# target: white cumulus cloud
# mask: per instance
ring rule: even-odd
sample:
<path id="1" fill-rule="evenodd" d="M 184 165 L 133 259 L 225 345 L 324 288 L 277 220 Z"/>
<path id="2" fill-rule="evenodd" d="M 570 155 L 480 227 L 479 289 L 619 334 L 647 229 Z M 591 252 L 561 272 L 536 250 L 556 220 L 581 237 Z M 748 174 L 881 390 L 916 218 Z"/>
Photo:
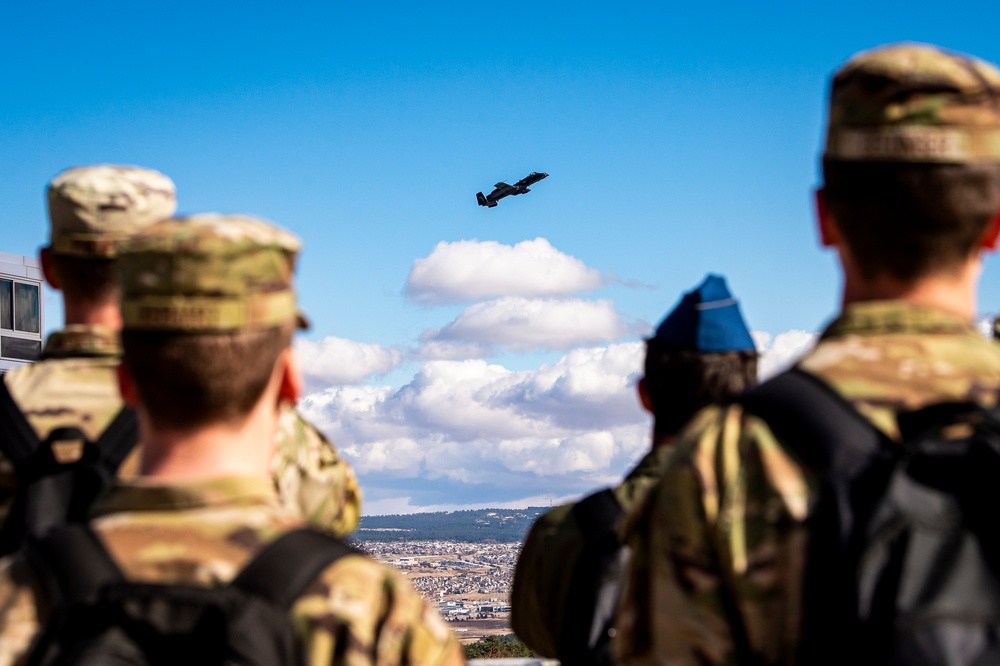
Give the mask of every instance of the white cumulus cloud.
<path id="1" fill-rule="evenodd" d="M 761 380 L 765 380 L 790 367 L 807 353 L 815 344 L 818 337 L 818 333 L 812 333 L 802 330 L 791 330 L 774 335 L 768 332 L 756 331 L 751 333 L 760 354 L 758 369 Z"/>
<path id="2" fill-rule="evenodd" d="M 629 343 L 575 351 L 534 371 L 514 371 L 480 360 L 426 362 L 409 382 L 401 387 L 341 386 L 308 396 L 299 406 L 307 417 L 328 434 L 361 473 L 384 479 L 414 478 L 445 479 L 460 484 L 496 484 L 534 494 L 532 479 L 546 478 L 546 487 L 556 494 L 570 492 L 571 486 L 612 482 L 649 447 L 650 421 L 635 395 L 635 381 L 641 369 L 642 343 Z"/>
<path id="3" fill-rule="evenodd" d="M 441 329 L 436 329 L 422 335 L 423 341 L 417 350 L 410 354 L 410 359 L 427 361 L 432 360 L 460 360 L 474 358 L 483 358 L 493 355 L 496 351 L 496 347 L 489 343 L 466 341 L 433 339 Z"/>
<path id="4" fill-rule="evenodd" d="M 506 297 L 470 306 L 444 327 L 426 332 L 421 339 L 424 344 L 448 342 L 476 343 L 486 350 L 494 346 L 519 351 L 543 349 L 564 350 L 583 345 L 611 341 L 623 335 L 629 331 L 610 300 L 591 301 L 579 299 L 528 299 L 517 297 Z M 427 356 L 432 356 L 431 352 L 423 352 Z"/>
<path id="5" fill-rule="evenodd" d="M 405 295 L 418 302 L 428 304 L 459 303 L 503 296 L 539 297 L 573 294 L 603 287 L 607 281 L 600 271 L 586 266 L 583 261 L 559 251 L 543 237 L 509 246 L 495 241 L 468 240 L 453 242 L 440 242 L 427 257 L 415 260 L 405 285 Z"/>
<path id="6" fill-rule="evenodd" d="M 396 349 L 383 347 L 379 344 L 363 343 L 333 336 L 329 336 L 317 341 L 299 339 L 295 340 L 295 350 L 303 374 L 309 387 L 313 390 L 331 385 L 354 384 L 360 383 L 370 376 L 385 373 L 399 366 L 402 361 L 402 353 Z"/>

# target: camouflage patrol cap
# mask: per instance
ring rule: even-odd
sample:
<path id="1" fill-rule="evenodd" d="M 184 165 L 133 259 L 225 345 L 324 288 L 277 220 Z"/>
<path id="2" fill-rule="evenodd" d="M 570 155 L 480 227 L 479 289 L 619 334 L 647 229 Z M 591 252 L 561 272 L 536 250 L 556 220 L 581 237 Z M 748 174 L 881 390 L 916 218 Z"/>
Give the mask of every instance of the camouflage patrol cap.
<path id="1" fill-rule="evenodd" d="M 46 190 L 51 228 L 51 247 L 55 254 L 99 258 L 114 258 L 121 242 L 140 229 L 154 222 L 172 216 L 176 209 L 176 196 L 174 183 L 166 176 L 153 170 L 129 166 L 97 165 L 70 168 L 51 180 Z"/>
<path id="2" fill-rule="evenodd" d="M 122 289 L 122 316 L 125 329 L 167 331 L 216 332 L 273 327 L 295 321 L 301 329 L 307 325 L 297 308 L 292 281 L 296 256 L 302 244 L 294 235 L 266 221 L 241 215 L 201 214 L 164 220 L 142 230 L 122 245 L 118 265 Z"/>
<path id="3" fill-rule="evenodd" d="M 834 75 L 831 89 L 829 122 L 825 154 L 827 160 L 932 163 L 971 163 L 1000 162 L 1000 71 L 993 65 L 973 57 L 922 44 L 903 43 L 879 47 L 856 55 Z"/>

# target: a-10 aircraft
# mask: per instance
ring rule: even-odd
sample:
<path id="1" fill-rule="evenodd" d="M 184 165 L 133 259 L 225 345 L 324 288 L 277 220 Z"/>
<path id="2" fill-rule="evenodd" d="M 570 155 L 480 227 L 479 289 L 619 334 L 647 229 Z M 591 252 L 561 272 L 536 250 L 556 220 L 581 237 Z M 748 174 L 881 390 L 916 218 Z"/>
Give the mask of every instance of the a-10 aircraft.
<path id="1" fill-rule="evenodd" d="M 488 195 L 484 195 L 481 191 L 476 194 L 479 206 L 496 207 L 499 200 L 507 196 L 514 196 L 523 194 L 530 191 L 529 186 L 547 177 L 548 173 L 536 172 L 532 172 L 531 174 L 511 185 L 501 181 L 495 185 L 495 189 Z"/>

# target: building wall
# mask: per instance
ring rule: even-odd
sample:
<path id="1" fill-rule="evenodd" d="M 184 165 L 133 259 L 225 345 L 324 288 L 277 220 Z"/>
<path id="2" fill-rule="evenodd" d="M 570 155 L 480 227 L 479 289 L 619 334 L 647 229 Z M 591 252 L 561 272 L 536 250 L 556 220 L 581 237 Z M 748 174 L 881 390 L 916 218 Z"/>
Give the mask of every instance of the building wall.
<path id="1" fill-rule="evenodd" d="M 43 277 L 38 259 L 0 252 L 0 373 L 36 360 L 41 351 L 44 320 Z"/>

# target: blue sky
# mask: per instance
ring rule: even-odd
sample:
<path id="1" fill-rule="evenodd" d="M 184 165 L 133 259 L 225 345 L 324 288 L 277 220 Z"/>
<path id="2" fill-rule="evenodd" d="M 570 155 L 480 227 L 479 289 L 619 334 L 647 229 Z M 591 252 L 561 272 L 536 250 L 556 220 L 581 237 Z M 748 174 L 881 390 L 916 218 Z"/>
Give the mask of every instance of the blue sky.
<path id="1" fill-rule="evenodd" d="M 637 341 L 708 271 L 724 272 L 774 361 L 798 350 L 836 309 L 838 284 L 833 258 L 815 244 L 810 191 L 816 185 L 827 75 L 855 51 L 888 41 L 924 40 L 1000 62 L 996 3 L 971 1 L 951 17 L 938 5 L 904 2 L 654 4 L 650 3 L 325 3 L 181 2 L 170 3 L 13 3 L 0 20 L 0 229 L 0 251 L 33 255 L 45 237 L 44 183 L 64 167 L 101 161 L 156 167 L 176 180 L 182 212 L 246 212 L 266 217 L 298 233 L 306 243 L 299 273 L 300 298 L 314 325 L 302 344 L 311 394 L 304 407 L 358 466 L 372 510 L 551 501 L 583 492 L 622 474 L 646 446 L 649 424 L 631 394 L 642 351 Z M 475 206 L 475 192 L 535 170 L 552 174 L 528 193 L 489 210 Z M 990 260 L 983 285 L 981 310 L 1000 310 L 1000 285 Z M 492 265 L 489 284 L 471 285 L 466 277 Z M 420 282 L 414 268 L 420 260 L 438 281 Z M 56 301 L 49 297 L 48 325 L 59 325 Z"/>

